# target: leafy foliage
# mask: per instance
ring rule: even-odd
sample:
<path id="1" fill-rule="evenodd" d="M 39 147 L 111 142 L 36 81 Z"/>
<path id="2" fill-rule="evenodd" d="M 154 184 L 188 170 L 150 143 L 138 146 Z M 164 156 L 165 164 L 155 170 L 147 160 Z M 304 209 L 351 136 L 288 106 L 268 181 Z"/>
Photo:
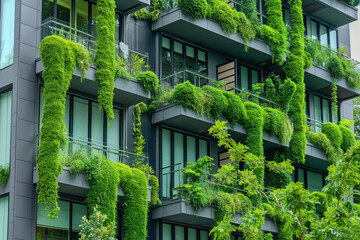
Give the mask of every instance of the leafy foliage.
<path id="1" fill-rule="evenodd" d="M 306 143 L 306 132 L 305 101 L 304 67 L 305 62 L 304 59 L 305 55 L 304 50 L 304 40 L 303 38 L 305 29 L 303 23 L 302 0 L 289 0 L 292 27 L 290 31 L 290 54 L 283 68 L 287 77 L 296 83 L 296 89 L 291 101 L 289 113 L 289 117 L 293 122 L 293 134 L 289 145 L 294 161 L 301 163 L 304 163 L 305 159 Z"/>
<path id="2" fill-rule="evenodd" d="M 80 236 L 79 240 L 96 240 L 100 239 L 105 240 L 115 240 L 115 232 L 116 226 L 115 221 L 108 224 L 105 224 L 107 217 L 107 216 L 102 214 L 98 209 L 96 205 L 92 212 L 93 212 L 87 220 L 86 216 L 83 216 L 82 221 L 82 225 L 80 225 L 81 229 L 79 236 Z"/>
<path id="3" fill-rule="evenodd" d="M 186 109 L 190 109 L 195 110 L 196 100 L 196 89 L 194 85 L 193 85 L 188 81 L 185 82 L 177 85 L 173 91 L 172 95 L 171 100 L 176 103 L 181 103 L 184 108 Z"/>
<path id="4" fill-rule="evenodd" d="M 76 63 L 81 64 L 86 64 L 79 68 L 87 70 L 89 62 L 89 55 L 83 46 L 54 35 L 44 38 L 40 44 L 40 53 L 44 67 L 43 75 L 44 83 L 44 104 L 40 137 L 39 153 L 37 159 L 37 170 L 39 178 L 37 183 L 38 199 L 38 203 L 45 204 L 45 208 L 51 218 L 56 218 L 59 209 L 57 201 L 58 199 L 58 188 L 57 177 L 62 171 L 62 167 L 60 163 L 58 154 L 61 148 L 63 148 L 67 142 L 66 129 L 64 122 L 66 94 L 70 84 L 75 68 Z"/>
<path id="5" fill-rule="evenodd" d="M 243 123 L 244 121 L 247 117 L 246 109 L 244 104 L 239 96 L 232 93 L 226 91 L 222 91 L 223 96 L 225 97 L 227 101 L 226 100 L 227 105 L 223 111 L 223 115 L 229 120 L 230 124 L 235 125 L 233 124 L 239 123 Z"/>
<path id="6" fill-rule="evenodd" d="M 263 109 L 265 113 L 264 116 L 265 119 L 264 124 L 264 130 L 268 130 L 270 134 L 278 136 L 279 139 L 283 144 L 290 141 L 292 133 L 292 130 L 290 122 L 286 114 L 277 109 L 267 107 Z"/>
<path id="7" fill-rule="evenodd" d="M 113 107 L 114 86 L 115 74 L 116 71 L 115 66 L 115 7 L 115 0 L 97 0 L 97 15 L 96 22 L 97 37 L 96 54 L 95 63 L 97 67 L 96 74 L 96 78 L 100 85 L 98 90 L 98 94 L 99 108 L 105 110 L 107 118 L 110 120 L 114 118 Z"/>
<path id="8" fill-rule="evenodd" d="M 274 190 L 277 189 L 285 188 L 292 180 L 291 174 L 289 173 L 280 172 L 272 171 L 268 168 L 265 168 L 265 177 L 264 184 L 265 188 Z M 276 152 L 272 154 L 267 156 L 267 158 L 277 163 L 285 162 L 289 157 L 289 153 L 286 151 L 276 151 Z"/>
<path id="9" fill-rule="evenodd" d="M 151 71 L 146 71 L 138 74 L 137 74 L 135 78 L 137 79 L 144 88 L 145 91 L 148 92 L 155 92 L 158 87 L 159 83 L 159 80 L 156 74 Z"/>
<path id="10" fill-rule="evenodd" d="M 222 93 L 222 91 L 216 88 L 209 86 L 205 85 L 202 89 L 203 89 L 203 91 L 213 97 L 213 101 L 212 102 L 210 111 L 210 115 L 216 119 L 218 119 L 222 116 L 225 109 L 228 104 L 227 100 Z"/>
<path id="11" fill-rule="evenodd" d="M 135 138 L 134 143 L 134 153 L 139 157 L 144 155 L 143 150 L 145 144 L 145 140 L 144 137 L 141 132 L 141 116 L 142 112 L 146 111 L 146 105 L 143 103 L 139 103 L 134 106 L 133 119 L 134 117 L 133 130 L 133 137 Z"/>
<path id="12" fill-rule="evenodd" d="M 10 174 L 10 168 L 9 164 L 5 164 L 7 165 L 0 165 L 0 185 L 1 187 L 5 187 L 8 181 Z"/>
<path id="13" fill-rule="evenodd" d="M 206 0 L 179 0 L 179 6 L 182 10 L 184 12 L 188 14 L 193 18 L 195 19 L 198 18 L 206 18 L 207 14 L 208 8 Z"/>

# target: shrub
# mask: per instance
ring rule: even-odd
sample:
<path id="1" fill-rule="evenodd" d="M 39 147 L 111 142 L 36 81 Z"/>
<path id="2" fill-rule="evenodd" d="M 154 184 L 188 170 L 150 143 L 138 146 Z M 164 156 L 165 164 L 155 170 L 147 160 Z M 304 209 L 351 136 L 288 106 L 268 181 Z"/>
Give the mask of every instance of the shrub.
<path id="1" fill-rule="evenodd" d="M 222 91 L 216 88 L 207 85 L 202 88 L 204 92 L 208 94 L 213 97 L 213 101 L 211 106 L 210 115 L 216 119 L 218 119 L 222 116 L 225 109 L 227 105 L 227 100 L 222 93 Z"/>
<path id="2" fill-rule="evenodd" d="M 349 149 L 352 145 L 354 145 L 356 141 L 355 136 L 352 130 L 350 129 L 353 123 L 353 121 L 347 120 L 344 119 L 339 122 L 339 128 L 342 134 L 342 142 L 341 147 L 344 152 Z"/>
<path id="3" fill-rule="evenodd" d="M 226 91 L 222 91 L 222 93 L 225 97 L 227 100 L 227 105 L 225 108 L 223 113 L 225 117 L 229 120 L 230 124 L 233 125 L 237 123 L 244 123 L 247 116 L 245 107 L 240 97 L 239 96 L 232 93 Z"/>
<path id="4" fill-rule="evenodd" d="M 210 116 L 210 112 L 212 104 L 214 100 L 212 96 L 202 90 L 202 88 L 196 87 L 196 99 L 195 110 L 198 114 L 202 115 L 205 113 Z"/>
<path id="5" fill-rule="evenodd" d="M 147 72 L 142 72 L 136 75 L 135 79 L 136 78 L 144 88 L 145 91 L 148 92 L 155 92 L 159 84 L 159 80 L 156 74 L 151 71 L 145 71 Z"/>
<path id="6" fill-rule="evenodd" d="M 340 156 L 337 156 L 335 150 L 334 146 L 332 145 L 330 141 L 325 134 L 321 133 L 315 133 L 308 130 L 306 134 L 307 140 L 311 143 L 316 147 L 323 150 L 328 157 L 329 162 L 334 163 L 338 160 Z"/>
<path id="7" fill-rule="evenodd" d="M 180 103 L 186 109 L 190 109 L 195 110 L 196 100 L 196 89 L 194 85 L 193 85 L 188 81 L 185 82 L 177 85 L 176 86 L 172 93 L 171 101 L 175 103 Z"/>
<path id="8" fill-rule="evenodd" d="M 273 189 L 285 188 L 292 180 L 292 178 L 291 174 L 288 174 L 281 172 L 272 171 L 267 168 L 265 168 L 265 178 L 264 183 L 266 188 Z M 288 152 L 284 152 L 276 151 L 275 153 L 269 156 L 267 156 L 267 159 L 270 159 L 275 162 L 279 163 L 285 161 L 286 161 L 289 156 Z"/>
<path id="9" fill-rule="evenodd" d="M 324 133 L 328 138 L 334 147 L 338 149 L 340 148 L 342 143 L 343 139 L 341 131 L 337 125 L 333 123 L 329 122 L 322 124 L 322 133 Z"/>
<path id="10" fill-rule="evenodd" d="M 340 58 L 336 55 L 331 55 L 326 64 L 326 67 L 330 72 L 331 77 L 335 80 L 338 80 L 344 77 L 345 76 L 344 67 Z"/>
<path id="11" fill-rule="evenodd" d="M 359 90 L 360 88 L 360 76 L 359 72 L 358 72 L 354 69 L 348 69 L 346 72 L 346 76 L 347 84 L 351 87 L 356 90 Z"/>
<path id="12" fill-rule="evenodd" d="M 278 102 L 281 106 L 281 108 L 283 111 L 287 111 L 289 109 L 291 101 L 293 97 L 294 93 L 296 89 L 296 84 L 288 78 L 279 86 L 279 95 Z"/>
<path id="13" fill-rule="evenodd" d="M 5 187 L 6 183 L 7 184 L 9 176 L 10 176 L 10 168 L 9 164 L 5 164 L 7 165 L 0 165 L 0 187 Z"/>
<path id="14" fill-rule="evenodd" d="M 271 135 L 277 135 L 282 144 L 283 143 L 289 142 L 291 138 L 292 130 L 290 122 L 286 114 L 277 109 L 269 108 L 267 107 L 263 110 L 267 113 L 265 116 L 264 129 L 270 132 Z"/>
<path id="15" fill-rule="evenodd" d="M 240 36 L 243 38 L 247 45 L 249 41 L 255 39 L 256 35 L 256 29 L 252 23 L 246 16 L 246 15 L 241 12 L 237 12 L 234 8 L 233 10 L 233 17 L 235 20 L 237 24 L 237 30 Z"/>
<path id="16" fill-rule="evenodd" d="M 207 2 L 206 0 L 179 0 L 179 6 L 182 10 L 185 13 L 189 14 L 193 19 L 200 18 L 206 18 L 208 9 Z"/>
<path id="17" fill-rule="evenodd" d="M 234 13 L 230 6 L 226 3 L 221 1 L 216 1 L 212 14 L 212 19 L 213 19 L 218 22 L 226 33 L 235 33 L 237 30 L 237 23 L 235 20 L 233 15 Z"/>

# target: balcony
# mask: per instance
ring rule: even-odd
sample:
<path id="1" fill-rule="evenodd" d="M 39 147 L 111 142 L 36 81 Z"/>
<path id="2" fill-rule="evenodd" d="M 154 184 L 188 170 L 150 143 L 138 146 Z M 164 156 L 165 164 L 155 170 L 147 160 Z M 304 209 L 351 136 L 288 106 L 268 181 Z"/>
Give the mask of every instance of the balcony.
<path id="1" fill-rule="evenodd" d="M 152 213 L 152 219 L 159 219 L 178 222 L 179 223 L 188 224 L 194 226 L 204 227 L 208 228 L 214 225 L 215 207 L 206 207 L 202 209 L 197 210 L 192 206 L 186 203 L 186 199 L 181 198 L 165 202 L 159 207 L 153 208 Z M 265 232 L 277 233 L 278 229 L 276 225 L 271 219 L 265 218 L 265 222 L 262 228 Z M 236 219 L 240 219 L 241 215 L 240 214 L 236 214 L 232 216 Z M 237 221 L 233 224 L 240 224 L 241 222 Z"/>
<path id="2" fill-rule="evenodd" d="M 208 129 L 215 124 L 215 120 L 212 119 L 205 114 L 204 115 L 200 115 L 194 111 L 189 109 L 185 110 L 180 104 L 168 104 L 155 110 L 152 115 L 152 124 L 163 124 L 195 133 L 208 135 Z M 189 71 L 183 71 L 162 79 L 160 82 L 161 86 L 173 87 L 177 84 L 188 80 L 193 84 L 199 87 L 206 85 L 216 86 L 217 81 Z M 278 105 L 276 103 L 262 97 L 228 85 L 224 85 L 223 90 L 233 91 L 246 97 L 250 97 L 256 99 L 258 99 L 259 103 L 267 106 L 274 107 Z M 272 136 L 264 130 L 263 137 L 264 150 L 282 147 L 288 147 L 288 143 L 282 144 L 276 136 Z M 245 142 L 247 136 L 246 131 L 239 123 L 232 127 L 228 124 L 229 131 L 231 132 L 233 138 L 237 141 Z M 225 121 L 226 119 L 222 117 L 220 120 Z"/>
<path id="3" fill-rule="evenodd" d="M 302 2 L 304 14 L 305 13 L 309 14 L 318 19 L 331 25 L 336 28 L 357 20 L 357 9 L 349 5 L 342 1 L 336 0 L 303 0 Z"/>
<path id="4" fill-rule="evenodd" d="M 149 160 L 148 156 L 140 156 L 130 152 L 124 150 L 112 148 L 108 146 L 101 145 L 69 137 L 69 143 L 65 151 L 60 153 L 63 159 L 67 159 L 68 156 L 78 150 L 82 149 L 87 152 L 97 153 L 104 154 L 109 159 L 115 162 L 119 162 L 127 165 L 131 167 L 138 163 L 148 164 Z M 67 194 L 74 195 L 82 197 L 86 197 L 90 188 L 90 187 L 86 179 L 86 174 L 82 172 L 76 175 L 70 175 L 70 168 L 66 166 L 63 166 L 63 173 L 58 176 L 59 192 Z M 36 184 L 38 180 L 38 175 L 35 166 L 33 172 L 33 184 Z M 125 195 L 121 187 L 119 187 L 118 192 L 118 196 L 123 197 Z M 149 191 L 148 202 L 151 198 L 151 189 L 149 186 Z"/>
<path id="5" fill-rule="evenodd" d="M 90 52 L 93 56 L 95 54 L 96 44 L 96 38 L 93 36 L 68 26 L 59 22 L 54 19 L 50 19 L 41 25 L 41 39 L 47 36 L 54 35 L 58 35 L 66 39 L 83 44 Z M 127 105 L 133 105 L 140 102 L 145 101 L 150 99 L 150 93 L 145 92 L 142 86 L 135 80 L 129 80 L 121 78 L 115 78 L 114 101 L 120 103 Z M 96 66 L 92 65 L 88 70 L 87 75 L 83 77 L 88 81 L 81 81 L 81 75 L 79 69 L 76 67 L 70 87 L 73 90 L 79 91 L 83 92 L 86 88 L 86 93 L 92 95 L 97 96 L 98 84 L 96 81 Z M 137 56 L 143 59 L 146 66 L 149 62 L 149 57 L 146 55 L 129 49 L 127 45 L 121 43 L 116 46 L 117 58 L 122 57 L 127 60 L 130 69 L 132 69 L 133 64 L 132 60 L 133 56 Z M 44 69 L 41 59 L 36 60 L 36 73 L 41 75 Z"/>
<path id="6" fill-rule="evenodd" d="M 121 0 L 115 0 L 116 6 L 116 10 L 117 10 L 126 14 L 129 14 L 134 12 L 140 9 L 145 7 L 150 6 L 150 0 L 125 0 L 127 1 Z"/>
<path id="7" fill-rule="evenodd" d="M 272 58 L 272 54 L 269 47 L 266 42 L 260 39 L 256 39 L 249 42 L 249 47 L 247 53 L 244 50 L 246 44 L 242 37 L 237 34 L 226 34 L 219 24 L 215 21 L 208 19 L 198 19 L 194 20 L 189 16 L 183 13 L 178 7 L 160 15 L 159 20 L 152 23 L 152 31 L 163 31 L 173 35 L 200 45 L 205 48 L 211 49 L 225 55 L 244 60 L 250 64 L 256 64 L 273 59 Z"/>

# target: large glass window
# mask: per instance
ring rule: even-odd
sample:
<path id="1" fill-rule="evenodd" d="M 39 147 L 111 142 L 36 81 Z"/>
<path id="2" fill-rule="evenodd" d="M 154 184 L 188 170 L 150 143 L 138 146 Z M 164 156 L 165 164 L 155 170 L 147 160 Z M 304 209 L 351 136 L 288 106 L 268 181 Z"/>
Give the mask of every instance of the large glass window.
<path id="1" fill-rule="evenodd" d="M 8 66 L 13 64 L 14 52 L 14 36 L 15 14 L 15 0 L 2 0 L 0 3 L 0 25 L 1 23 L 0 30 L 0 69 Z"/>
<path id="2" fill-rule="evenodd" d="M 114 162 L 120 162 L 120 155 L 116 153 L 116 149 L 121 149 L 122 144 L 123 128 L 122 122 L 123 112 L 121 108 L 114 108 L 114 112 L 115 118 L 110 122 L 107 121 L 104 111 L 99 109 L 98 104 L 92 100 L 86 99 L 68 94 L 66 100 L 64 121 L 68 131 L 70 151 L 75 151 L 81 148 L 81 146 L 92 144 L 96 149 L 105 150 L 108 146 L 112 153 L 106 156 Z M 40 101 L 40 130 L 41 126 L 42 111 L 44 103 L 43 92 L 43 87 L 40 91 L 41 96 Z"/>
<path id="3" fill-rule="evenodd" d="M 238 74 L 238 80 L 237 87 L 247 90 L 252 90 L 252 85 L 256 84 L 260 82 L 260 75 L 259 71 L 243 65 L 238 65 L 238 72 L 241 74 Z"/>
<path id="4" fill-rule="evenodd" d="M 10 154 L 11 124 L 11 120 L 12 98 L 12 91 L 8 91 L 0 94 L 0 148 L 0 166 L 4 166 L 10 163 Z"/>
<path id="5" fill-rule="evenodd" d="M 8 196 L 2 196 L 4 197 L 0 197 L 0 239 L 6 240 L 7 239 L 8 239 L 7 233 L 8 235 Z"/>
<path id="6" fill-rule="evenodd" d="M 314 20 L 311 20 L 311 33 L 312 39 L 319 40 L 321 44 L 326 45 L 327 45 L 334 50 L 337 50 L 337 31 L 334 29 L 330 27 L 320 23 Z"/>
<path id="7" fill-rule="evenodd" d="M 323 123 L 328 122 L 335 121 L 335 118 L 333 117 L 331 104 L 329 99 L 324 98 L 319 96 L 314 95 L 314 114 L 315 112 L 314 118 L 317 122 L 321 122 Z M 315 132 L 319 132 L 321 129 L 321 124 L 319 123 L 315 123 Z"/>
<path id="8" fill-rule="evenodd" d="M 297 182 L 302 182 L 304 187 L 305 188 L 309 190 L 311 192 L 317 191 L 321 191 L 324 186 L 325 182 L 325 173 L 317 172 L 313 170 L 300 168 L 301 167 L 295 167 L 295 169 L 294 173 L 295 177 L 293 179 Z"/>
<path id="9" fill-rule="evenodd" d="M 65 240 L 69 239 L 69 232 L 71 237 L 70 239 L 73 240 L 78 239 L 80 230 L 81 220 L 83 216 L 87 216 L 87 206 L 82 204 L 74 203 L 60 200 L 59 203 L 60 211 L 57 219 L 51 220 L 48 215 L 43 205 L 38 204 L 37 209 L 37 228 L 36 239 L 50 239 Z"/>
<path id="10" fill-rule="evenodd" d="M 185 167 L 187 162 L 195 162 L 197 159 L 208 155 L 208 142 L 207 140 L 168 129 L 163 128 L 161 136 L 162 140 L 161 149 L 162 158 L 161 165 L 161 190 L 162 198 L 166 200 L 175 197 L 177 193 L 177 191 L 173 189 L 181 185 L 183 182 L 181 169 Z"/>
<path id="11" fill-rule="evenodd" d="M 210 239 L 208 230 L 204 230 L 191 227 L 183 226 L 175 224 L 169 223 L 162 223 L 162 240 L 208 240 Z"/>
<path id="12" fill-rule="evenodd" d="M 199 77 L 192 73 L 200 74 L 205 76 L 208 74 L 207 63 L 207 54 L 206 52 L 176 40 L 171 39 L 167 37 L 162 37 L 162 53 L 161 71 L 162 79 L 169 85 L 175 85 L 184 81 L 188 79 L 191 83 L 202 86 L 206 83 L 205 78 Z M 185 74 L 176 74 L 184 70 L 190 71 Z M 171 73 L 176 75 L 173 77 L 167 78 Z"/>

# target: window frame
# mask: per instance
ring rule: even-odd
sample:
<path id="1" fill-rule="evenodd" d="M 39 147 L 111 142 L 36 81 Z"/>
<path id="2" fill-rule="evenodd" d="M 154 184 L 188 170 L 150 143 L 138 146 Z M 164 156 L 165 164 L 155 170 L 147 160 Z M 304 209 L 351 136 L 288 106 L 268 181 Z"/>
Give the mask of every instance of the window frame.
<path id="1" fill-rule="evenodd" d="M 10 211 L 9 196 L 10 198 L 9 193 L 6 193 L 1 195 L 0 193 L 0 199 L 3 198 L 7 197 L 8 198 L 7 202 L 8 200 L 7 209 L 8 213 L 7 216 L 8 214 L 7 219 L 7 230 L 6 235 L 8 239 L 9 235 L 9 229 L 10 223 L 9 225 L 10 219 Z"/>
<path id="2" fill-rule="evenodd" d="M 242 80 L 241 67 L 243 67 L 247 68 L 247 74 L 248 78 L 247 81 L 248 85 L 248 89 L 245 89 L 245 91 L 252 91 L 253 89 L 252 85 L 254 84 L 253 82 L 252 75 L 252 71 L 256 71 L 258 74 L 258 83 L 262 83 L 263 81 L 262 77 L 261 76 L 261 69 L 236 61 L 236 73 L 235 71 L 236 77 L 236 84 L 235 84 L 237 88 L 241 89 L 245 88 L 242 85 Z"/>
<path id="3" fill-rule="evenodd" d="M 9 154 L 10 152 L 9 160 L 7 164 L 9 165 L 10 171 L 11 169 L 11 163 L 12 153 L 11 149 L 12 143 L 12 121 L 13 115 L 12 117 L 13 109 L 13 91 L 12 86 L 7 88 L 0 90 L 0 95 L 10 92 L 11 92 L 11 96 L 10 111 L 10 139 L 8 139 L 10 144 L 9 145 Z"/>
<path id="4" fill-rule="evenodd" d="M 313 40 L 312 35 L 313 35 L 311 25 L 312 22 L 316 23 L 317 33 L 318 33 L 317 38 L 317 39 L 320 43 L 320 25 L 324 26 L 326 28 L 327 38 L 327 43 L 326 45 L 322 44 L 324 46 L 326 46 L 332 49 L 337 51 L 337 50 L 339 46 L 338 39 L 339 41 L 338 29 L 331 26 L 323 22 L 311 17 L 310 22 L 310 28 L 311 32 L 310 36 Z M 330 32 L 332 31 L 335 31 L 336 35 L 336 44 L 335 49 L 332 48 L 330 44 L 331 44 Z"/>
<path id="5" fill-rule="evenodd" d="M 327 172 L 315 169 L 310 168 L 302 165 L 297 165 L 295 164 L 293 165 L 295 169 L 294 171 L 295 177 L 295 182 L 299 182 L 298 169 L 302 169 L 304 172 L 304 188 L 307 189 L 308 189 L 308 183 L 307 172 L 310 171 L 319 174 L 323 175 L 322 176 L 322 183 L 324 187 L 326 184 L 326 180 Z"/>
<path id="6" fill-rule="evenodd" d="M 206 74 L 204 73 L 201 75 L 208 76 L 209 72 L 209 66 L 208 51 L 203 48 L 200 47 L 193 44 L 191 44 L 177 38 L 164 34 L 163 33 L 160 37 L 160 62 L 159 60 L 160 68 L 160 79 L 164 78 L 163 77 L 162 56 L 162 52 L 164 47 L 162 46 L 163 38 L 166 38 L 170 40 L 170 49 L 165 49 L 170 52 L 171 70 L 170 76 L 171 75 L 175 74 L 174 69 L 174 41 L 178 42 L 182 44 L 183 51 L 182 52 L 183 62 L 182 66 L 183 66 L 182 72 L 183 71 L 187 70 L 193 72 L 198 73 L 198 52 L 199 50 L 205 53 L 206 63 Z M 186 46 L 188 46 L 195 49 L 194 50 L 195 66 L 195 70 L 188 70 L 186 66 Z"/>
<path id="7" fill-rule="evenodd" d="M 185 167 L 187 163 L 187 136 L 194 137 L 196 142 L 196 160 L 199 159 L 199 140 L 203 140 L 207 142 L 207 157 L 210 153 L 210 140 L 201 136 L 176 129 L 166 126 L 161 125 L 159 129 L 160 133 L 159 135 L 160 141 L 159 148 L 160 162 L 159 167 L 160 165 L 160 175 L 159 173 L 160 179 L 160 198 L 164 200 L 170 200 L 174 198 L 173 190 L 175 181 L 174 177 L 175 173 L 175 161 L 174 154 L 175 150 L 174 137 L 175 133 L 179 133 L 183 135 L 183 157 L 184 155 L 183 163 L 183 167 Z M 170 174 L 170 196 L 168 197 L 163 196 L 163 154 L 162 156 L 163 149 L 163 145 L 162 138 L 163 130 L 167 130 L 170 131 L 170 157 L 171 155 L 170 164 L 170 170 L 168 174 Z"/>

